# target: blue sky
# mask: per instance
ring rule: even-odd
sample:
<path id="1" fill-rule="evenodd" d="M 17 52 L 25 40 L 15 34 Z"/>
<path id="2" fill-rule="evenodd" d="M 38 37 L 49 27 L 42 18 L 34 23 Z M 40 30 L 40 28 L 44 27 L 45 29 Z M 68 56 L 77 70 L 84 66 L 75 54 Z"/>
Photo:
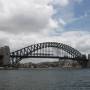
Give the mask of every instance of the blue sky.
<path id="1" fill-rule="evenodd" d="M 53 18 L 54 18 L 58 21 L 60 19 L 62 19 L 65 24 L 64 23 L 63 28 L 60 28 L 64 30 L 64 32 L 67 31 L 89 31 L 90 29 L 90 0 L 82 0 L 79 2 L 74 1 L 76 0 L 68 0 L 69 4 L 68 2 L 68 5 L 61 7 L 61 6 L 56 4 L 55 3 L 54 8 L 57 12 L 54 14 Z M 56 31 L 60 32 L 58 31 L 60 31 L 59 27 Z M 67 15 L 69 15 L 70 14 L 72 15 L 68 17 Z"/>
<path id="2" fill-rule="evenodd" d="M 84 16 L 86 14 L 90 14 L 90 0 L 84 0 L 79 4 L 76 3 L 74 6 L 75 17 L 77 17 L 77 18 L 81 16 Z"/>
<path id="3" fill-rule="evenodd" d="M 78 30 L 82 30 L 89 31 L 90 29 L 90 0 L 83 0 L 82 3 L 78 4 L 75 4 L 74 7 L 74 13 L 75 17 L 73 18 L 77 18 L 77 20 L 72 22 L 69 24 L 67 24 L 67 27 L 71 28 L 73 30 L 74 29 Z"/>

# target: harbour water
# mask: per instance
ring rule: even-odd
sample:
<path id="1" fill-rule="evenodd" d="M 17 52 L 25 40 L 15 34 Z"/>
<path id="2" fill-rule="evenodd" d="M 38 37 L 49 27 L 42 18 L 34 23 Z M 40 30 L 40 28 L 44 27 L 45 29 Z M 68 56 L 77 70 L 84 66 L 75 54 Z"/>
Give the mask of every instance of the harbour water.
<path id="1" fill-rule="evenodd" d="M 90 90 L 90 69 L 75 69 L 77 70 L 69 69 L 62 69 L 56 68 L 58 69 L 27 69 L 11 70 L 0 70 L 0 90 Z"/>

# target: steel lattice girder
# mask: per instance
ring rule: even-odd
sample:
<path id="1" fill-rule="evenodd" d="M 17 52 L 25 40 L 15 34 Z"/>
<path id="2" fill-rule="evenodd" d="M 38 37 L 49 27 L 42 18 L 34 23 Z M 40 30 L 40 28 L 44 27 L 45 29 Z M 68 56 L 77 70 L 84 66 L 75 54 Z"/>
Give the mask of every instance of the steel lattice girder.
<path id="1" fill-rule="evenodd" d="M 14 60 L 15 63 L 19 62 L 22 58 L 20 57 L 25 56 L 33 55 L 31 54 L 37 50 L 49 47 L 53 47 L 56 48 L 61 49 L 66 52 L 73 56 L 74 58 L 78 57 L 82 57 L 82 54 L 77 50 L 68 45 L 62 44 L 64 43 L 50 42 L 43 42 L 45 43 L 40 43 L 31 45 L 27 47 L 21 49 L 14 52 L 11 52 L 11 56 L 10 54 L 11 58 L 15 58 L 17 60 Z M 21 56 L 17 58 L 15 56 Z"/>

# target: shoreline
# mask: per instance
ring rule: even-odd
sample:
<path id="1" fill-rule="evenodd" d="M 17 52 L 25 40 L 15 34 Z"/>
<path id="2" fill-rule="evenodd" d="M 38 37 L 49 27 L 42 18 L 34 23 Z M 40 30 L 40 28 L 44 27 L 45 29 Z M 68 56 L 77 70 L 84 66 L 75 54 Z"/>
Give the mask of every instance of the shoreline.
<path id="1" fill-rule="evenodd" d="M 11 68 L 13 67 L 9 68 L 2 68 L 4 67 L 0 68 L 0 70 L 56 70 L 54 69 L 59 70 L 77 70 L 88 69 L 90 68 L 79 68 L 67 67 L 61 67 L 49 68 Z"/>

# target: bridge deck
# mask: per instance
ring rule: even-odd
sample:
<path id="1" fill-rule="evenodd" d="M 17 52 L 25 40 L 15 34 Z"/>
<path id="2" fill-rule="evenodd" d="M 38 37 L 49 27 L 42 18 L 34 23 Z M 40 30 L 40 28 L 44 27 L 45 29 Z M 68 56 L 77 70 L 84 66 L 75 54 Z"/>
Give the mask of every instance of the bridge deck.
<path id="1" fill-rule="evenodd" d="M 80 58 L 76 57 L 77 58 L 66 57 L 54 56 L 18 56 L 14 55 L 16 56 L 11 56 L 9 57 L 18 58 L 23 58 L 21 59 L 28 58 L 45 58 L 58 59 L 64 59 L 77 60 L 82 60 Z"/>

